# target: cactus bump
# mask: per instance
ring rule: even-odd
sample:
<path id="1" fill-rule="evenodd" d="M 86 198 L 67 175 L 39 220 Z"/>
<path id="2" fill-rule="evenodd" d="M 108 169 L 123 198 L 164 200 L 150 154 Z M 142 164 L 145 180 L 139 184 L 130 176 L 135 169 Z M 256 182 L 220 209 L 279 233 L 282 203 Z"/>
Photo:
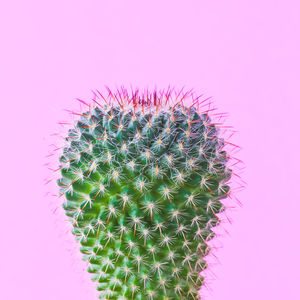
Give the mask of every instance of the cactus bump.
<path id="1" fill-rule="evenodd" d="M 212 121 L 206 99 L 201 101 L 190 93 L 173 93 L 169 90 L 165 91 L 141 92 L 137 90 L 129 92 L 124 87 L 113 93 L 109 88 L 107 97 L 97 90 L 90 104 L 81 100 L 85 109 L 77 115 L 77 119 L 73 127 L 69 129 L 59 161 L 60 176 L 57 182 L 60 190 L 60 197 L 64 197 L 63 208 L 73 226 L 72 232 L 80 243 L 80 249 L 84 260 L 88 262 L 88 272 L 92 273 L 92 279 L 96 281 L 100 299 L 200 299 L 199 291 L 205 283 L 205 279 L 201 274 L 207 267 L 206 257 L 211 250 L 207 243 L 216 236 L 212 229 L 220 223 L 218 214 L 224 211 L 225 207 L 221 200 L 227 197 L 231 191 L 228 182 L 232 175 L 232 171 L 227 164 L 230 157 L 224 149 L 226 142 L 220 135 L 220 126 Z"/>

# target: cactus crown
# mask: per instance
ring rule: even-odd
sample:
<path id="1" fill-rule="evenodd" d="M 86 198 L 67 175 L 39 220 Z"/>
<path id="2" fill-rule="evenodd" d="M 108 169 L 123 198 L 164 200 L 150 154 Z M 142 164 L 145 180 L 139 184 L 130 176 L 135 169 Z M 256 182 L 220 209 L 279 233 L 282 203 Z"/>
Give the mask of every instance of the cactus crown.
<path id="1" fill-rule="evenodd" d="M 81 251 L 85 260 L 89 262 L 88 270 L 97 284 L 101 299 L 198 299 L 198 292 L 205 281 L 201 273 L 207 266 L 204 257 L 209 253 L 210 249 L 206 242 L 214 237 L 213 227 L 219 223 L 218 213 L 225 209 L 220 200 L 228 195 L 229 187 L 226 183 L 231 176 L 231 171 L 226 165 L 228 157 L 224 148 L 224 140 L 219 137 L 219 127 L 211 122 L 208 111 L 200 112 L 198 98 L 189 106 L 184 105 L 187 94 L 172 100 L 170 93 L 142 95 L 137 91 L 130 97 L 125 89 L 113 95 L 111 91 L 106 99 L 99 91 L 93 105 L 85 103 L 88 108 L 69 131 L 60 161 L 61 177 L 58 181 L 61 196 L 65 196 L 64 208 L 73 225 L 73 232 L 81 243 Z"/>

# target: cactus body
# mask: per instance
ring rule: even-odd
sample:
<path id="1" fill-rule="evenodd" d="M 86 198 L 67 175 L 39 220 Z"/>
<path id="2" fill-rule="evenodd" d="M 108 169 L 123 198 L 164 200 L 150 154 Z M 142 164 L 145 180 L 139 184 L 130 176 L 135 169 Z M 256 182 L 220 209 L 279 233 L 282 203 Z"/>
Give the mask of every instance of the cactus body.
<path id="1" fill-rule="evenodd" d="M 214 237 L 213 227 L 219 223 L 218 213 L 225 209 L 220 200 L 228 196 L 229 188 L 226 184 L 231 175 L 231 170 L 226 167 L 227 153 L 223 150 L 224 142 L 219 136 L 219 129 L 211 122 L 208 112 L 200 112 L 196 105 L 185 106 L 180 98 L 172 102 L 168 94 L 158 96 L 155 92 L 147 98 L 136 93 L 130 98 L 125 90 L 117 96 L 110 93 L 110 97 L 100 103 L 99 99 L 84 112 L 68 134 L 63 154 L 60 158 L 61 177 L 58 181 L 60 188 L 60 195 L 65 197 L 64 208 L 73 225 L 73 232 L 81 243 L 81 251 L 85 260 L 89 262 L 88 272 L 93 273 L 93 278 L 97 283 L 100 299 L 198 299 L 198 292 L 205 280 L 200 274 L 207 266 L 204 258 L 211 251 L 206 242 Z"/>

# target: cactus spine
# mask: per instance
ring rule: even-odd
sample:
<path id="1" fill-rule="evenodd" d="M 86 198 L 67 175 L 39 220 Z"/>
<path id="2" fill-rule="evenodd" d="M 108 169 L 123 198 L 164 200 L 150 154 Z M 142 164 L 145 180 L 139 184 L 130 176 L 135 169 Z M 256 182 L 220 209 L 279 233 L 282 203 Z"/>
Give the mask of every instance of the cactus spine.
<path id="1" fill-rule="evenodd" d="M 176 99 L 171 97 L 171 93 L 157 92 L 142 94 L 137 90 L 131 96 L 123 89 L 114 94 L 109 90 L 109 96 L 104 98 L 100 92 L 95 93 L 94 104 L 87 104 L 87 109 L 68 133 L 60 160 L 61 177 L 58 181 L 61 196 L 65 198 L 63 207 L 73 226 L 73 233 L 81 244 L 81 251 L 85 260 L 89 262 L 88 272 L 93 273 L 93 278 L 97 283 L 100 299 L 199 299 L 198 291 L 205 282 L 201 272 L 208 266 L 204 259 L 210 250 L 207 242 L 214 237 L 213 227 L 220 223 L 217 214 L 225 209 L 220 200 L 227 197 L 230 189 L 226 182 L 230 179 L 232 171 L 226 166 L 228 159 L 227 153 L 223 149 L 225 142 L 219 135 L 219 127 L 211 122 L 209 111 L 200 112 L 198 98 L 188 106 L 183 105 L 189 95 L 177 95 Z"/>

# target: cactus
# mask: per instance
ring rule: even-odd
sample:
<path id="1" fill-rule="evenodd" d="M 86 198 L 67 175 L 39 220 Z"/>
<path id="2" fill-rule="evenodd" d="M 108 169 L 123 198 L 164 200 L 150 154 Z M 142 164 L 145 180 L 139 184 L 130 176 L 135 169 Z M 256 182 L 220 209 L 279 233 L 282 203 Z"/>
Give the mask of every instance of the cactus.
<path id="1" fill-rule="evenodd" d="M 204 278 L 200 273 L 208 267 L 205 257 L 211 250 L 207 242 L 215 236 L 213 229 L 221 221 L 217 215 L 226 208 L 220 200 L 227 197 L 231 188 L 226 184 L 232 175 L 232 171 L 227 165 L 229 157 L 223 148 L 226 142 L 219 135 L 220 127 L 211 121 L 210 110 L 200 111 L 199 96 L 188 105 L 184 104 L 190 96 L 188 92 L 173 99 L 170 92 L 157 92 L 141 94 L 137 89 L 130 97 L 126 89 L 122 88 L 115 94 L 109 90 L 109 94 L 106 98 L 98 91 L 94 93 L 95 97 L 91 105 L 81 100 L 87 108 L 79 117 L 73 128 L 69 129 L 60 161 L 61 176 L 58 181 L 60 188 L 60 196 L 64 196 L 63 208 L 73 225 L 73 233 L 79 241 L 83 259 L 88 262 L 88 272 L 92 273 L 92 279 L 96 281 L 100 299 L 199 299 L 199 290 L 204 284 Z"/>

